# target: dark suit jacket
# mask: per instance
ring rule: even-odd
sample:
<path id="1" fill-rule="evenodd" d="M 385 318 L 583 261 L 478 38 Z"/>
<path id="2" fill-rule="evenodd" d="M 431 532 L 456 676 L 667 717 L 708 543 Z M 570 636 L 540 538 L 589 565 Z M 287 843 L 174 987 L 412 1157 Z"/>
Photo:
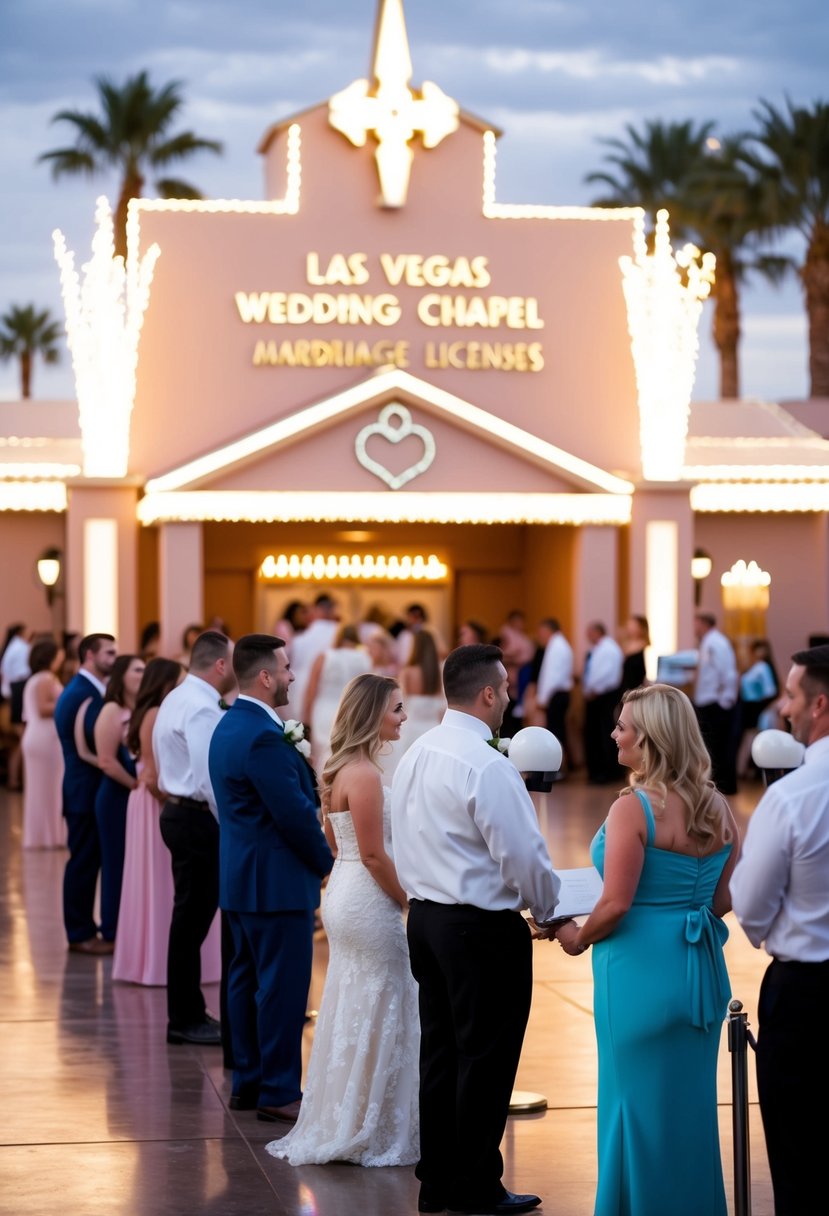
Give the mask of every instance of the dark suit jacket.
<path id="1" fill-rule="evenodd" d="M 229 912 L 271 912 L 313 910 L 319 905 L 321 879 L 330 871 L 334 860 L 319 823 L 310 768 L 265 709 L 251 701 L 237 700 L 216 726 L 209 748 L 209 772 L 219 814 L 220 834 L 220 907 Z"/>
<path id="2" fill-rule="evenodd" d="M 77 713 L 82 703 L 91 697 L 92 702 L 84 718 L 84 732 L 89 749 L 94 752 L 94 725 L 103 704 L 102 696 L 92 683 L 84 676 L 77 673 L 67 685 L 59 697 L 54 712 L 54 721 L 61 744 L 64 758 L 63 803 L 64 814 L 93 812 L 95 799 L 101 776 L 101 770 L 81 759 L 78 754 L 74 736 L 74 727 Z"/>

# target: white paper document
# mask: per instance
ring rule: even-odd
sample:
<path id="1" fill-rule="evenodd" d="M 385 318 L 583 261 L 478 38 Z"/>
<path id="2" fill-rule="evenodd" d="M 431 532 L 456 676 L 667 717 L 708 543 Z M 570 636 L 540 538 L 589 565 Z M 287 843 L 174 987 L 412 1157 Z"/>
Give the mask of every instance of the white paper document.
<path id="1" fill-rule="evenodd" d="M 555 919 L 587 915 L 592 911 L 602 892 L 603 884 L 599 873 L 594 866 L 557 870 L 556 873 L 561 881 L 559 900 L 554 913 Z"/>

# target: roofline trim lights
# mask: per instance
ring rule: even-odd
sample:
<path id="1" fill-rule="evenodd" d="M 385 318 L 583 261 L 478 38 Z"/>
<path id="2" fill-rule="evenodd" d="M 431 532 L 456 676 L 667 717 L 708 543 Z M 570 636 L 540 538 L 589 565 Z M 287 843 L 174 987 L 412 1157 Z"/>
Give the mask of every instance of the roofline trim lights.
<path id="1" fill-rule="evenodd" d="M 632 496 L 597 494 L 424 493 L 255 491 L 192 491 L 188 492 L 150 492 L 137 503 L 137 517 L 142 524 L 221 521 L 246 522 L 321 522 L 356 521 L 376 523 L 472 523 L 495 524 L 526 523 L 580 525 L 590 524 L 619 526 L 630 523 Z"/>

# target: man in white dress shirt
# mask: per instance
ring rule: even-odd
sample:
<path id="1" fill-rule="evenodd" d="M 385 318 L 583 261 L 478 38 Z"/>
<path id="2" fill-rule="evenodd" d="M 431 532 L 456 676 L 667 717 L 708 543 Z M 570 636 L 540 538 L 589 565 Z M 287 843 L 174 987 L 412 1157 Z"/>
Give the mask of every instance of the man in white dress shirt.
<path id="1" fill-rule="evenodd" d="M 707 613 L 698 613 L 694 620 L 694 632 L 699 646 L 694 697 L 694 706 L 702 734 L 711 758 L 713 781 L 722 793 L 730 795 L 737 793 L 736 758 L 738 745 L 737 730 L 737 704 L 739 692 L 739 677 L 734 649 L 726 636 L 716 628 L 716 617 Z"/>
<path id="2" fill-rule="evenodd" d="M 219 1022 L 208 1015 L 201 987 L 201 948 L 218 909 L 219 843 L 218 815 L 208 769 L 209 743 L 223 712 L 223 697 L 237 686 L 232 666 L 233 642 L 217 631 L 205 631 L 193 643 L 188 676 L 162 701 L 153 730 L 153 750 L 164 800 L 160 820 L 161 835 L 171 854 L 175 896 L 169 937 L 167 997 L 168 1016 L 167 1043 L 222 1044 Z"/>
<path id="3" fill-rule="evenodd" d="M 573 683 L 574 664 L 572 648 L 562 632 L 558 619 L 546 618 L 539 623 L 537 635 L 539 640 L 545 647 L 536 685 L 536 705 L 545 711 L 547 728 L 553 733 L 562 745 L 562 749 L 566 751 L 566 715 L 568 711 Z"/>
<path id="4" fill-rule="evenodd" d="M 288 654 L 294 677 L 292 701 L 298 719 L 310 727 L 309 716 L 306 712 L 306 696 L 312 668 L 317 657 L 333 646 L 339 626 L 339 615 L 335 601 L 324 592 L 316 598 L 313 608 L 313 619 L 306 629 L 294 635 L 288 645 Z"/>
<path id="5" fill-rule="evenodd" d="M 806 745 L 803 765 L 770 785 L 751 817 L 741 855 L 730 882 L 734 912 L 755 948 L 763 945 L 772 959 L 762 981 L 758 1007 L 757 1080 L 777 1216 L 810 1216 L 821 1206 L 817 1196 L 825 1192 L 825 1103 L 829 1080 L 829 1044 L 823 1022 L 829 1001 L 829 644 L 794 653 L 781 709 L 795 739 Z"/>
<path id="6" fill-rule="evenodd" d="M 589 649 L 582 684 L 585 707 L 584 738 L 586 763 L 589 781 L 594 784 L 604 784 L 618 781 L 622 771 L 618 763 L 616 746 L 611 736 L 615 723 L 615 711 L 619 699 L 625 655 L 618 643 L 608 635 L 604 624 L 594 620 L 588 626 L 586 632 Z"/>
<path id="7" fill-rule="evenodd" d="M 392 817 L 395 865 L 410 902 L 408 933 L 412 971 L 418 984 L 421 1025 L 420 1100 L 421 1157 L 415 1172 L 421 1183 L 418 1210 L 504 1214 L 530 1211 L 542 1201 L 535 1195 L 513 1195 L 502 1185 L 503 1161 L 499 1151 L 530 1007 L 532 983 L 532 942 L 522 911 L 528 907 L 538 923 L 553 919 L 559 890 L 533 804 L 517 770 L 489 741 L 499 730 L 508 701 L 507 673 L 498 646 L 472 645 L 457 648 L 445 660 L 443 679 L 448 707 L 441 724 L 420 737 L 403 756 L 392 783 Z"/>

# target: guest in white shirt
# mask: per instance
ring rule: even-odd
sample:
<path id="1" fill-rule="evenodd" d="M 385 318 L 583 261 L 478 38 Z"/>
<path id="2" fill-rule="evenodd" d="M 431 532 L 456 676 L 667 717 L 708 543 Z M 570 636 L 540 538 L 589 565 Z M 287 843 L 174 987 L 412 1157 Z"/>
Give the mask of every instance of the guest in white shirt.
<path id="1" fill-rule="evenodd" d="M 397 873 L 410 901 L 408 932 L 412 970 L 418 983 L 422 1039 L 420 1077 L 421 1157 L 415 1172 L 421 1183 L 418 1210 L 425 1212 L 515 1213 L 529 1211 L 541 1202 L 537 1195 L 513 1195 L 502 1185 L 503 1162 L 499 1151 L 530 1006 L 532 982 L 532 943 L 522 910 L 529 907 L 536 921 L 547 922 L 554 916 L 559 888 L 532 802 L 516 769 L 489 741 L 499 729 L 508 701 L 507 673 L 498 646 L 472 645 L 456 648 L 444 662 L 443 681 L 448 708 L 441 723 L 420 737 L 402 758 L 392 784 L 392 835 Z"/>
<path id="2" fill-rule="evenodd" d="M 586 763 L 589 781 L 594 784 L 605 784 L 619 781 L 623 776 L 617 757 L 617 747 L 611 736 L 614 727 L 624 662 L 624 654 L 618 643 L 608 635 L 603 623 L 595 621 L 587 625 L 586 636 L 590 647 L 583 676 L 582 687 L 585 704 L 584 737 Z"/>
<path id="3" fill-rule="evenodd" d="M 9 627 L 5 646 L 0 657 L 0 691 L 10 706 L 9 720 L 12 734 L 16 739 L 7 756 L 7 782 L 9 790 L 19 790 L 21 786 L 21 761 L 20 740 L 23 724 L 22 708 L 24 686 L 31 673 L 29 662 L 31 643 L 24 624 L 18 623 Z"/>
<path id="4" fill-rule="evenodd" d="M 755 948 L 763 945 L 772 959 L 763 979 L 758 1003 L 759 1027 L 756 1056 L 758 1089 L 777 1214 L 781 1216 L 805 1216 L 820 1207 L 815 1197 L 825 1191 L 825 1100 L 829 1078 L 829 1042 L 821 1021 L 829 1001 L 829 644 L 794 653 L 781 708 L 795 738 L 806 746 L 803 765 L 770 785 L 750 818 L 741 856 L 730 883 L 734 913 Z"/>
<path id="5" fill-rule="evenodd" d="M 562 745 L 562 749 L 566 751 L 566 717 L 570 703 L 574 669 L 573 650 L 561 630 L 559 622 L 556 618 L 546 618 L 539 623 L 537 638 L 544 649 L 537 681 L 535 697 L 536 705 L 545 712 L 546 726 L 556 737 Z"/>
<path id="6" fill-rule="evenodd" d="M 306 710 L 307 691 L 314 662 L 319 655 L 333 646 L 339 627 L 339 614 L 334 600 L 325 593 L 316 598 L 313 608 L 313 617 L 307 628 L 295 634 L 288 644 L 288 654 L 294 679 L 291 697 L 292 705 L 296 707 L 296 716 L 310 728 L 310 720 Z"/>
<path id="7" fill-rule="evenodd" d="M 160 826 L 162 837 L 171 854 L 175 895 L 169 941 L 167 975 L 168 1043 L 222 1044 L 219 1023 L 208 1015 L 201 987 L 201 949 L 218 908 L 219 856 L 219 835 L 217 811 L 208 769 L 209 743 L 225 706 L 223 697 L 237 686 L 232 666 L 233 642 L 217 631 L 206 631 L 198 637 L 192 647 L 188 675 L 161 703 L 153 730 L 153 751 L 163 798 Z"/>
<path id="8" fill-rule="evenodd" d="M 711 758 L 713 782 L 723 794 L 737 793 L 736 759 L 739 742 L 737 708 L 739 681 L 736 659 L 733 648 L 727 637 L 716 628 L 716 618 L 707 613 L 698 613 L 694 620 L 694 632 L 699 646 L 695 688 L 693 700 L 700 728 Z"/>

